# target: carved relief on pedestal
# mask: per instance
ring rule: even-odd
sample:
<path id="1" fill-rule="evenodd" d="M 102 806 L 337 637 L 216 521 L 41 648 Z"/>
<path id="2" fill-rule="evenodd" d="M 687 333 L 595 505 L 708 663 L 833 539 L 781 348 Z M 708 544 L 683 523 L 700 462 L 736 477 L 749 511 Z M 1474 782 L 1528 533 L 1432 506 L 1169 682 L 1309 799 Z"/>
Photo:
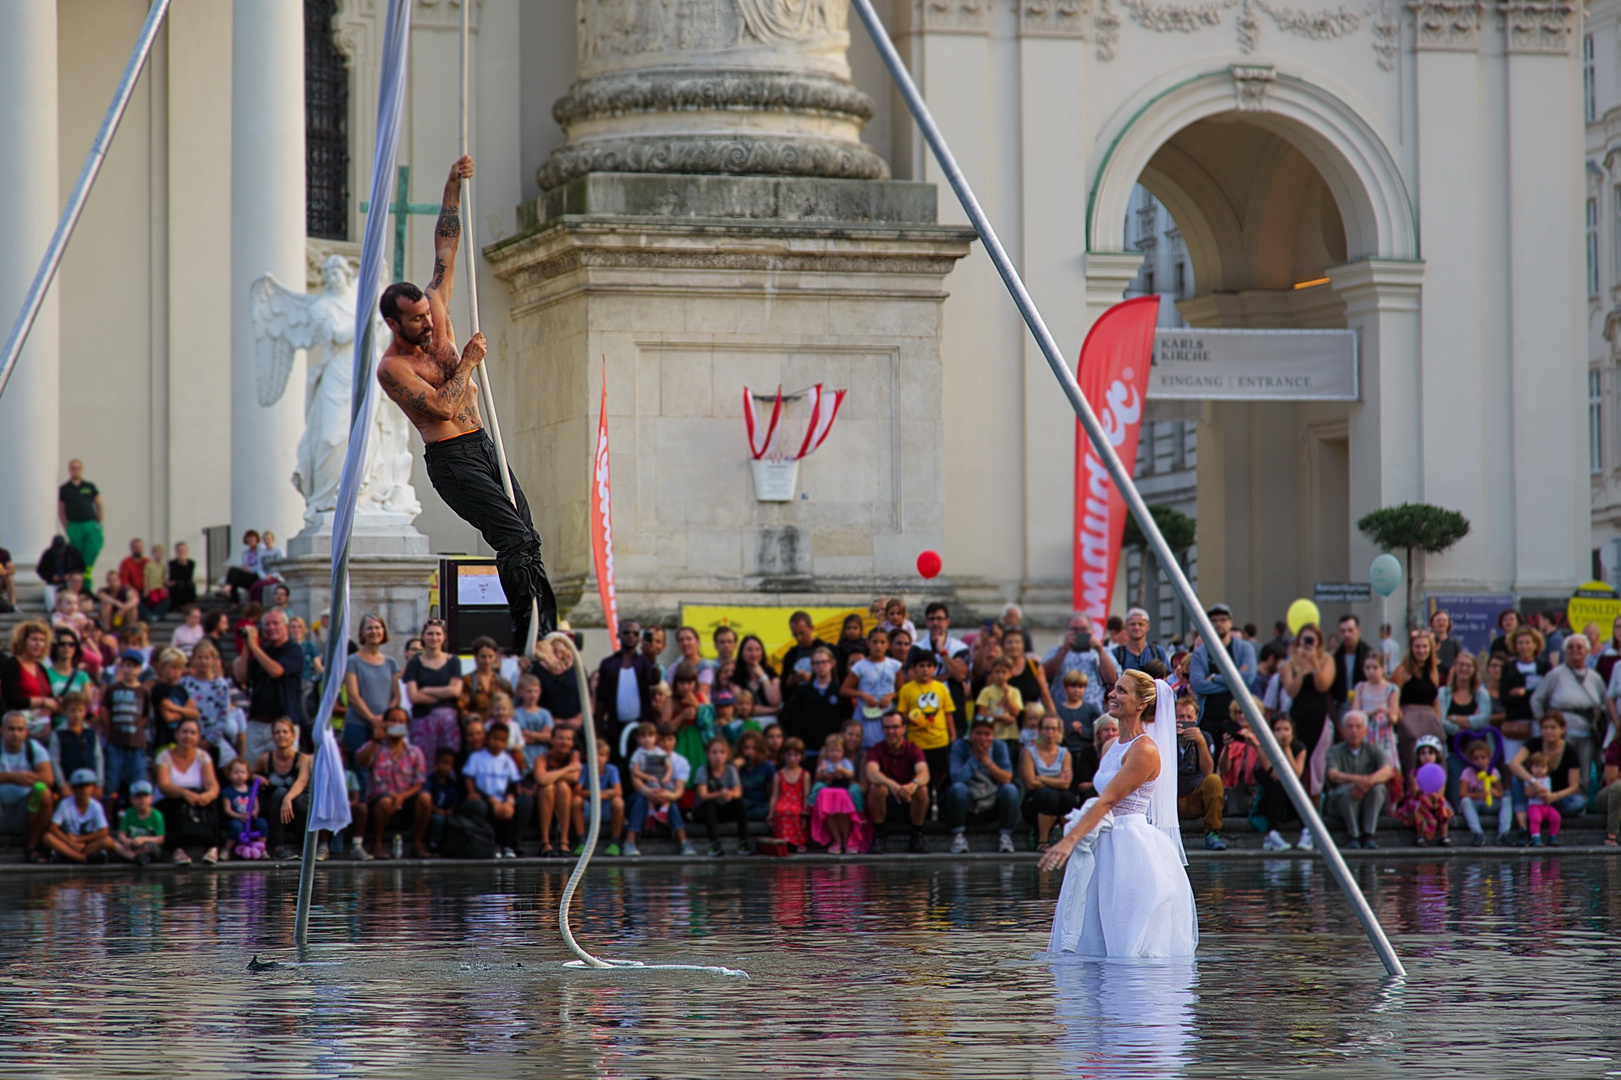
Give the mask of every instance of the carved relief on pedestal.
<path id="1" fill-rule="evenodd" d="M 1558 0 L 1507 0 L 1497 5 L 1505 35 L 1506 52 L 1568 54 L 1572 35 L 1572 17 L 1576 12 L 1574 5 Z"/>
<path id="2" fill-rule="evenodd" d="M 1485 5 L 1481 0 L 1409 0 L 1408 7 L 1413 13 L 1416 32 L 1415 48 L 1422 50 L 1476 50 L 1479 45 L 1479 33 Z"/>

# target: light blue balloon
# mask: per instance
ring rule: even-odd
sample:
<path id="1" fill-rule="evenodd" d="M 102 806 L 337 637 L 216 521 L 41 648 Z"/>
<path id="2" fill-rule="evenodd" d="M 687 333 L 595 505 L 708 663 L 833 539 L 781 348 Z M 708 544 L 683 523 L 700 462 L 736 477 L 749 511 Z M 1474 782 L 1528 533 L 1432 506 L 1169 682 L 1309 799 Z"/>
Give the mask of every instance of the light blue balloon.
<path id="1" fill-rule="evenodd" d="M 1391 553 L 1384 553 L 1374 559 L 1369 568 L 1369 581 L 1372 588 L 1382 596 L 1389 597 L 1400 587 L 1403 577 L 1403 569 L 1399 560 Z"/>

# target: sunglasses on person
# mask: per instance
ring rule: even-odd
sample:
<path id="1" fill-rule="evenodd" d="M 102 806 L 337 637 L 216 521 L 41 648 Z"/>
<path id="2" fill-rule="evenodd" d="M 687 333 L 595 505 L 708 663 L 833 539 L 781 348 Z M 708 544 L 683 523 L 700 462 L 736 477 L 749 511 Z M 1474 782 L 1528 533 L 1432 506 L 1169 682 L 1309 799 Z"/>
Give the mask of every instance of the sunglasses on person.
<path id="1" fill-rule="evenodd" d="M 424 631 L 429 628 L 435 627 L 444 628 L 446 624 L 442 619 L 429 619 L 424 622 L 423 627 Z"/>

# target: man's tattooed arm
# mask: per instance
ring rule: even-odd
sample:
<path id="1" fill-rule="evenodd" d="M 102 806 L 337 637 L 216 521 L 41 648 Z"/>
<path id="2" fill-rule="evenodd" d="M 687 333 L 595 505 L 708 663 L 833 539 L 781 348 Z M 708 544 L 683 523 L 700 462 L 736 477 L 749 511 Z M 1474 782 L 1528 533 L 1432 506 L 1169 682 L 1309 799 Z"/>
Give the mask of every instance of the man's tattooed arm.
<path id="1" fill-rule="evenodd" d="M 437 223 L 435 233 L 436 237 L 447 239 L 459 239 L 461 232 L 461 226 L 458 206 L 452 204 L 447 201 L 442 207 Z"/>
<path id="2" fill-rule="evenodd" d="M 378 368 L 379 381 L 391 398 L 406 411 L 421 416 L 444 420 L 452 419 L 459 407 L 466 408 L 461 399 L 468 375 L 466 371 L 456 373 L 441 387 L 435 388 L 413 373 L 407 382 L 401 382 L 387 366 Z"/>

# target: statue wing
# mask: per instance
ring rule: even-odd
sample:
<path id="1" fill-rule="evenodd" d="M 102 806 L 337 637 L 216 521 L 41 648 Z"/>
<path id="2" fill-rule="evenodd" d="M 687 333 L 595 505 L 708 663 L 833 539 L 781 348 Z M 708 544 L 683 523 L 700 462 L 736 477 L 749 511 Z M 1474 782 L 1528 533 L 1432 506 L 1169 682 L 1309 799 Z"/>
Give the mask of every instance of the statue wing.
<path id="1" fill-rule="evenodd" d="M 297 350 L 308 348 L 317 343 L 317 325 L 313 311 L 315 296 L 290 290 L 281 284 L 272 273 L 267 273 L 254 282 L 250 290 L 250 314 L 254 335 L 257 398 L 261 406 L 268 407 L 278 402 L 285 390 Z"/>

